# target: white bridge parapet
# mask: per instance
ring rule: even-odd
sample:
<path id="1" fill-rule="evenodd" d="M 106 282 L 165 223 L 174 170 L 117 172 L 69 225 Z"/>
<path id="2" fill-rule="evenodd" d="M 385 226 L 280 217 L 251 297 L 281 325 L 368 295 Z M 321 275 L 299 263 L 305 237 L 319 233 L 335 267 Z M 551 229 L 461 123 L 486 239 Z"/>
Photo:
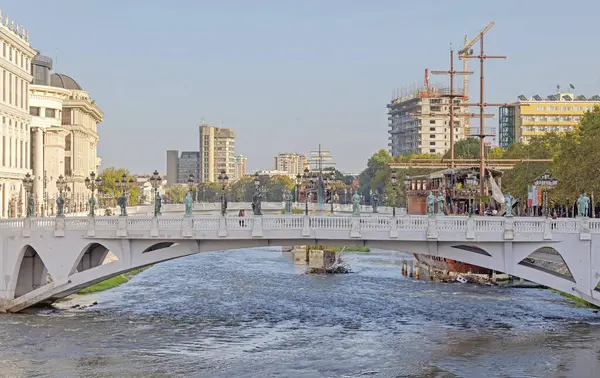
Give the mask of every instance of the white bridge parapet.
<path id="1" fill-rule="evenodd" d="M 572 294 L 592 303 L 600 304 L 600 291 L 596 289 L 600 280 L 600 219 L 557 219 L 525 217 L 397 216 L 371 214 L 358 216 L 341 214 L 303 215 L 224 216 L 207 214 L 181 215 L 31 218 L 0 220 L 0 307 L 0 311 L 18 311 L 41 301 L 63 297 L 95 283 L 132 269 L 201 252 L 268 246 L 315 244 L 336 245 L 357 245 L 415 253 L 460 261 L 517 276 Z M 550 253 L 553 261 L 564 261 L 569 273 L 559 274 L 532 263 L 532 257 Z M 101 265 L 110 250 L 118 260 L 105 265 Z"/>
<path id="2" fill-rule="evenodd" d="M 600 233 L 600 220 L 578 219 L 520 218 L 441 216 L 404 216 L 396 217 L 376 216 L 286 215 L 247 216 L 243 217 L 233 216 L 199 215 L 185 216 L 176 216 L 135 216 L 40 218 L 33 218 L 0 220 L 0 230 L 9 230 L 27 237 L 37 230 L 54 231 L 54 237 L 64 237 L 66 231 L 88 230 L 88 234 L 83 237 L 114 238 L 171 238 L 184 237 L 180 234 L 188 227 L 193 232 L 186 237 L 195 239 L 244 238 L 252 238 L 251 230 L 261 229 L 261 237 L 269 239 L 286 239 L 319 235 L 326 238 L 330 236 L 342 236 L 327 233 L 359 232 L 361 237 L 376 240 L 400 239 L 405 240 L 415 240 L 434 239 L 440 241 L 461 241 L 476 240 L 480 242 L 498 242 L 507 240 L 526 241 L 560 240 L 562 234 L 580 234 L 581 240 L 589 240 L 592 234 Z M 304 235 L 299 232 L 304 229 L 309 229 L 312 235 Z"/>

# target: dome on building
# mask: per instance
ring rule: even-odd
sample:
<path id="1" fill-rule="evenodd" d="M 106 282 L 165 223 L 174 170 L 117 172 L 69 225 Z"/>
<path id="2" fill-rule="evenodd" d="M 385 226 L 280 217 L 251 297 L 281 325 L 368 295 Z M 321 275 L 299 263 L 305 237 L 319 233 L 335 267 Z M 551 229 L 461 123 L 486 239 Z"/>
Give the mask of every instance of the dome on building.
<path id="1" fill-rule="evenodd" d="M 51 75 L 51 86 L 73 90 L 82 90 L 81 86 L 73 79 L 67 75 L 55 73 Z"/>

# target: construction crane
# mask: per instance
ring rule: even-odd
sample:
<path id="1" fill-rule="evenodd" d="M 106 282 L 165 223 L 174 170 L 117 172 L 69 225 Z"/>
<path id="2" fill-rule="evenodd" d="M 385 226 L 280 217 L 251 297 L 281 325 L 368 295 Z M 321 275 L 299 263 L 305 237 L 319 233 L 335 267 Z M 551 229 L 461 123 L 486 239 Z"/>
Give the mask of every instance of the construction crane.
<path id="1" fill-rule="evenodd" d="M 467 43 L 467 38 L 465 35 L 465 45 L 463 49 L 458 52 L 459 58 L 460 59 L 464 57 L 466 55 L 472 55 L 472 51 L 471 47 L 478 41 L 482 38 L 485 33 L 495 25 L 495 21 L 491 21 L 471 42 Z"/>

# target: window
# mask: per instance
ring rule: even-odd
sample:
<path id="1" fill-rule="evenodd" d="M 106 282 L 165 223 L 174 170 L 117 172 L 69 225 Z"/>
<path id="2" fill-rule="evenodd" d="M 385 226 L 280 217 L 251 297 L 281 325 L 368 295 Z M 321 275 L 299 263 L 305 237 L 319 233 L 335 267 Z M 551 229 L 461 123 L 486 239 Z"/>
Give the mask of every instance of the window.
<path id="1" fill-rule="evenodd" d="M 436 120 L 430 120 L 429 123 L 431 125 L 435 125 L 436 124 Z"/>
<path id="2" fill-rule="evenodd" d="M 50 118 L 56 118 L 56 113 L 55 109 L 47 108 L 45 110 L 45 117 Z"/>
<path id="3" fill-rule="evenodd" d="M 436 144 L 436 142 L 434 141 L 430 141 L 430 146 L 435 146 Z"/>
<path id="4" fill-rule="evenodd" d="M 436 130 L 436 128 L 434 127 L 430 127 L 429 131 L 430 129 L 430 132 L 435 132 Z"/>
<path id="5" fill-rule="evenodd" d="M 40 108 L 38 107 L 30 107 L 30 115 L 35 116 L 40 116 Z"/>
<path id="6" fill-rule="evenodd" d="M 436 135 L 434 134 L 430 134 L 430 138 L 435 138 Z"/>
<path id="7" fill-rule="evenodd" d="M 436 150 L 434 149 L 430 149 L 430 153 L 436 153 Z"/>
<path id="8" fill-rule="evenodd" d="M 63 109 L 62 114 L 62 124 L 65 125 L 70 125 L 71 123 L 71 109 Z"/>

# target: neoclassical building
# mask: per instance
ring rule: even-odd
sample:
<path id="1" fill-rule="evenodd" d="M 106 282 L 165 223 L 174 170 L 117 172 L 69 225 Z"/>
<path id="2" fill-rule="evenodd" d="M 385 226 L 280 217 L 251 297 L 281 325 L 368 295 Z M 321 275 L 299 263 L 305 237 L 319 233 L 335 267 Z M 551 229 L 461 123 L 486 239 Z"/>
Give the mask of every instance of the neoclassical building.
<path id="1" fill-rule="evenodd" d="M 29 171 L 31 166 L 30 155 L 30 125 L 31 117 L 29 113 L 29 87 L 32 80 L 31 67 L 31 61 L 37 52 L 30 46 L 28 34 L 22 26 L 17 25 L 0 11 L 0 118 L 1 122 L 0 133 L 0 217 L 13 217 L 25 215 L 25 193 L 22 180 Z"/>
<path id="2" fill-rule="evenodd" d="M 99 139 L 97 132 L 97 124 L 103 121 L 103 113 L 82 87 L 69 76 L 52 72 L 52 59 L 37 54 L 32 61 L 34 83 L 30 88 L 30 111 L 32 118 L 32 148 L 31 159 L 33 163 L 34 191 L 38 206 L 38 214 L 54 214 L 57 195 L 56 179 L 61 175 L 67 180 L 66 211 L 82 211 L 86 208 L 89 191 L 84 182 L 91 172 L 97 173 L 100 165 L 100 160 L 97 156 L 97 147 Z"/>

